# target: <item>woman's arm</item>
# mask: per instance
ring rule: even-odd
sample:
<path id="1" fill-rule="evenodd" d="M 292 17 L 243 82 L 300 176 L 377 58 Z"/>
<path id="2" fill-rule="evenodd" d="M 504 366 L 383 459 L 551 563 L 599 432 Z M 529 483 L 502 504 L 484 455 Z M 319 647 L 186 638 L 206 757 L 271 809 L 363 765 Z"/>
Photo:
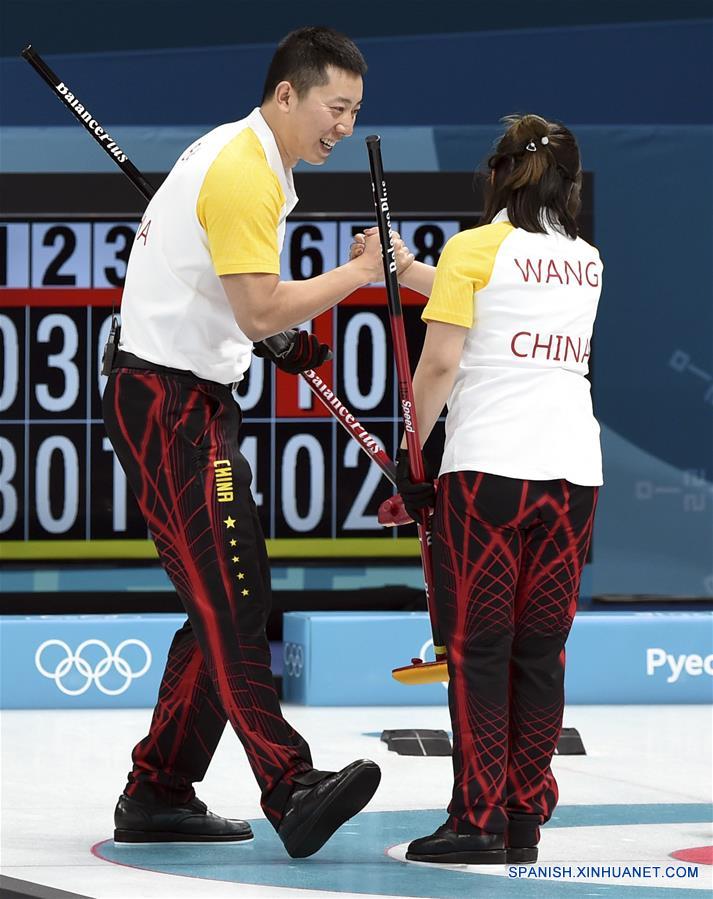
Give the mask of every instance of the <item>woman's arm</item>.
<path id="1" fill-rule="evenodd" d="M 433 286 L 436 270 L 434 266 L 415 261 L 411 252 L 397 232 L 392 231 L 392 240 L 397 255 L 398 273 L 399 283 L 426 296 L 430 296 Z M 364 251 L 366 239 L 378 233 L 378 227 L 368 227 L 364 232 L 355 234 L 352 240 L 349 258 L 352 260 L 359 257 Z"/>
<path id="2" fill-rule="evenodd" d="M 399 276 L 399 282 L 403 285 L 411 289 L 428 297 L 432 291 L 436 271 L 436 267 L 416 261 L 413 261 Z"/>
<path id="3" fill-rule="evenodd" d="M 451 392 L 458 369 L 465 340 L 470 329 L 460 326 L 431 320 L 427 325 L 426 335 L 420 358 L 413 379 L 413 388 L 420 442 L 424 445 L 434 426 Z M 405 437 L 400 445 L 406 449 Z"/>

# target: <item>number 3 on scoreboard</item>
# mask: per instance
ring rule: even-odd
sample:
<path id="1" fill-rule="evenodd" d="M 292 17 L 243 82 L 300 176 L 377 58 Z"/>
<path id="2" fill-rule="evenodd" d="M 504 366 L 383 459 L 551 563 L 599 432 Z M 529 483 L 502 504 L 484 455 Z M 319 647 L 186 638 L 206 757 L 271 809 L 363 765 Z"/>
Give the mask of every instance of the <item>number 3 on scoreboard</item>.
<path id="1" fill-rule="evenodd" d="M 123 286 L 130 251 L 137 227 L 137 222 L 63 222 L 3 223 L 0 227 L 0 288 L 107 288 Z"/>

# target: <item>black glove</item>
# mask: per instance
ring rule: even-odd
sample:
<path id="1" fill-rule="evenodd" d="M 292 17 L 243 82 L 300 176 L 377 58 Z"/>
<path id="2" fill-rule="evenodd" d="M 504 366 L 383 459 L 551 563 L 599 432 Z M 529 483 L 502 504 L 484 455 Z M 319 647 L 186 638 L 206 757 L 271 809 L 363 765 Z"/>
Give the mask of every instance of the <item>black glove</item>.
<path id="1" fill-rule="evenodd" d="M 399 449 L 396 456 L 396 487 L 402 498 L 404 506 L 410 517 L 419 523 L 421 510 L 435 507 L 435 488 L 433 474 L 424 456 L 424 464 L 426 480 L 420 483 L 414 483 L 409 476 L 409 469 L 408 450 Z"/>
<path id="2" fill-rule="evenodd" d="M 275 364 L 278 368 L 289 373 L 295 374 L 316 368 L 333 357 L 328 345 L 321 343 L 315 335 L 303 330 L 291 329 L 254 344 L 253 353 L 259 357 L 267 359 Z"/>

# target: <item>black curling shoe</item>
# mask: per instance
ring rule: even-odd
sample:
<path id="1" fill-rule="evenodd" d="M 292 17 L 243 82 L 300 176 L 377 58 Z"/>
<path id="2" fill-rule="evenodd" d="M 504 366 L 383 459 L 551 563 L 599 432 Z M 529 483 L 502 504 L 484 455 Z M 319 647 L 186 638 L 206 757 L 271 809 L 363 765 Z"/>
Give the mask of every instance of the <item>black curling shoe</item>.
<path id="1" fill-rule="evenodd" d="M 373 796 L 380 782 L 381 774 L 379 767 L 371 760 L 357 760 L 337 773 L 328 773 L 316 783 L 296 783 L 287 803 L 278 833 L 289 855 L 294 858 L 305 858 L 317 852 L 341 825 L 361 810 Z"/>
<path id="2" fill-rule="evenodd" d="M 196 798 L 182 806 L 174 806 L 144 803 L 122 794 L 115 809 L 114 818 L 115 823 L 114 842 L 120 844 L 189 842 L 234 842 L 252 840 L 253 834 L 248 822 L 223 818 L 208 811 L 206 805 Z"/>
<path id="3" fill-rule="evenodd" d="M 506 850 L 506 864 L 512 864 L 535 863 L 538 858 L 538 849 L 535 845 L 530 847 L 508 847 Z"/>
<path id="4" fill-rule="evenodd" d="M 534 823 L 529 816 L 523 820 L 516 818 L 511 818 L 508 823 L 506 842 L 507 846 L 507 864 L 532 863 L 538 860 L 538 850 L 537 845 L 540 838 L 540 832 L 539 825 Z"/>
<path id="5" fill-rule="evenodd" d="M 412 861 L 446 864 L 504 864 L 506 860 L 506 851 L 504 847 L 504 838 L 503 834 L 479 833 L 457 833 L 450 829 L 449 824 L 445 822 L 432 835 L 415 840 L 411 842 L 406 853 L 406 859 Z"/>

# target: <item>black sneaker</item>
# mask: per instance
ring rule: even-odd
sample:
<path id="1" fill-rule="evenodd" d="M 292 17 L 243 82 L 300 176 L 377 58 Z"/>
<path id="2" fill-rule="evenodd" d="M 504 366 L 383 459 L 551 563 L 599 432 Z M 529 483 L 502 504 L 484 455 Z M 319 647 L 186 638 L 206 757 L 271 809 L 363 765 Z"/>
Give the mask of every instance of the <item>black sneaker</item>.
<path id="1" fill-rule="evenodd" d="M 233 842 L 253 840 L 253 834 L 248 822 L 223 818 L 208 811 L 206 805 L 197 798 L 181 806 L 172 806 L 141 802 L 122 794 L 117 804 L 114 815 L 115 829 L 113 842 L 121 844 L 185 842 Z"/>
<path id="2" fill-rule="evenodd" d="M 315 784 L 296 784 L 286 806 L 284 816 L 278 829 L 278 833 L 289 855 L 294 858 L 308 857 L 318 851 L 341 825 L 360 811 L 369 802 L 379 785 L 381 774 L 379 767 L 371 760 L 357 760 L 337 773 L 329 773 Z"/>
<path id="3" fill-rule="evenodd" d="M 506 852 L 504 846 L 504 835 L 484 832 L 478 833 L 455 833 L 447 822 L 437 829 L 432 835 L 417 839 L 409 844 L 406 854 L 406 859 L 412 861 L 445 864 L 504 864 L 506 860 Z"/>

